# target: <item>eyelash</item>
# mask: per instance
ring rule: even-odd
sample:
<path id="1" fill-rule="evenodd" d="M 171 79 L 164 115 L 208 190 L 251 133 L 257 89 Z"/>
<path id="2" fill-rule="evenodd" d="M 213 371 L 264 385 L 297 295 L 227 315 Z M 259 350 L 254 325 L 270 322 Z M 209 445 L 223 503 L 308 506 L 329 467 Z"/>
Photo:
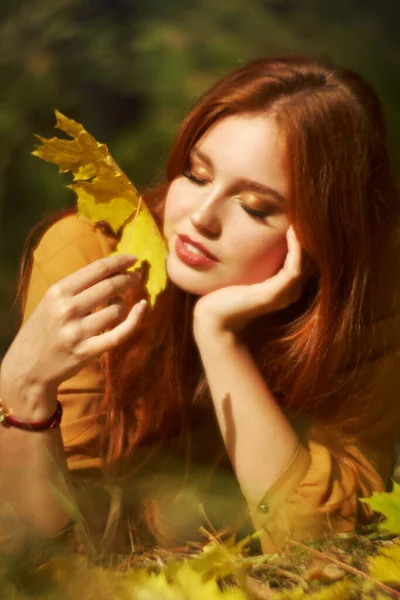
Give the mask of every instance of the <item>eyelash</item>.
<path id="1" fill-rule="evenodd" d="M 199 185 L 205 185 L 207 182 L 207 180 L 203 180 L 196 177 L 190 172 L 186 171 L 182 173 L 182 175 L 190 180 L 195 183 Z"/>
<path id="2" fill-rule="evenodd" d="M 245 211 L 256 219 L 263 220 L 268 216 L 268 213 L 260 211 L 257 211 L 248 207 L 240 200 L 240 204 Z M 182 175 L 197 185 L 202 186 L 206 184 L 207 180 L 200 179 L 196 177 L 190 172 L 182 172 Z"/>

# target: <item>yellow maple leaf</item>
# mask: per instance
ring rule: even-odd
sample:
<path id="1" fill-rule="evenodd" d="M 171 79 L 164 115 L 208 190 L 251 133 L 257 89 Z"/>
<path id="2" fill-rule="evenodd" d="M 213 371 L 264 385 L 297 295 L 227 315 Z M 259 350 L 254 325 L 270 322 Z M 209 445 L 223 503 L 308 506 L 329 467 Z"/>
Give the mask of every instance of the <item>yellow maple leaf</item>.
<path id="1" fill-rule="evenodd" d="M 116 234 L 122 227 L 122 236 L 113 254 L 129 253 L 138 257 L 138 261 L 128 270 L 138 270 L 145 260 L 150 266 L 146 287 L 150 297 L 150 302 L 153 307 L 158 293 L 165 289 L 167 278 L 165 265 L 166 253 L 165 241 L 152 216 L 136 189 L 111 156 L 106 145 L 99 142 L 83 128 L 81 124 L 67 117 L 56 110 L 56 127 L 69 135 L 73 140 L 60 139 L 56 137 L 48 139 L 36 135 L 42 144 L 32 154 L 48 162 L 58 164 L 60 172 L 72 171 L 75 182 L 66 187 L 73 189 L 77 195 L 78 216 L 86 216 L 92 221 L 106 221 Z"/>
<path id="2" fill-rule="evenodd" d="M 243 553 L 251 540 L 260 537 L 262 531 L 257 531 L 238 541 L 237 542 L 234 535 L 222 542 L 215 539 L 202 547 L 202 553 L 187 561 L 189 566 L 194 570 L 210 576 L 217 575 L 221 577 L 234 574 L 243 563 Z M 258 557 L 252 556 L 251 558 L 252 564 L 266 562 L 267 558 L 264 554 Z M 200 529 L 205 535 L 210 535 L 202 526 Z"/>
<path id="3" fill-rule="evenodd" d="M 379 581 L 384 582 L 388 584 L 393 583 L 398 583 L 400 580 L 400 545 L 397 544 L 386 548 L 380 548 L 379 552 L 376 556 L 369 559 L 369 569 L 370 575 Z"/>
<path id="4" fill-rule="evenodd" d="M 206 598 L 210 600 L 221 598 L 223 600 L 245 600 L 244 592 L 236 588 L 232 588 L 225 591 L 221 591 L 218 585 L 215 577 L 209 579 L 205 579 L 202 574 L 191 568 L 186 560 L 178 569 L 175 573 L 173 583 L 181 589 L 185 598 L 192 600 L 202 600 Z"/>
<path id="5" fill-rule="evenodd" d="M 374 492 L 370 498 L 359 498 L 362 502 L 369 504 L 374 511 L 379 512 L 386 518 L 380 525 L 383 528 L 395 534 L 400 534 L 400 486 L 393 480 L 393 489 L 389 492 Z"/>
<path id="6" fill-rule="evenodd" d="M 130 569 L 127 573 L 125 584 L 125 589 L 130 593 L 129 597 L 133 600 L 225 600 L 246 600 L 246 597 L 240 589 L 233 587 L 225 590 L 221 590 L 218 585 L 216 578 L 207 578 L 194 570 L 186 562 L 175 564 L 173 576 L 167 574 L 165 570 L 158 573 L 152 573 L 141 570 Z"/>

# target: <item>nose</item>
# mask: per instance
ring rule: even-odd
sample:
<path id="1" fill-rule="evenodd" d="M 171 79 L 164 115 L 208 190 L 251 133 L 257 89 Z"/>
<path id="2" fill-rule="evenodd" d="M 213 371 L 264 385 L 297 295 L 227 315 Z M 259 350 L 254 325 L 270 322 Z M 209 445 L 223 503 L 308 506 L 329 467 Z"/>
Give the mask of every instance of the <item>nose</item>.
<path id="1" fill-rule="evenodd" d="M 218 198 L 214 195 L 207 197 L 207 199 L 202 201 L 200 206 L 192 212 L 191 219 L 192 224 L 197 230 L 208 233 L 208 235 L 216 236 L 220 233 L 221 227 L 221 216 L 218 209 L 217 202 Z"/>

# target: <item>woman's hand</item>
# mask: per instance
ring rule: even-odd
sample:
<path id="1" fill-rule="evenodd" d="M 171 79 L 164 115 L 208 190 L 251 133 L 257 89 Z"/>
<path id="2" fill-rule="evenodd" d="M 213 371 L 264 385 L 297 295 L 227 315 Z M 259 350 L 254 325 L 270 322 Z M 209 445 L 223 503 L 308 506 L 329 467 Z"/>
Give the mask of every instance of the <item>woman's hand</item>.
<path id="1" fill-rule="evenodd" d="M 222 288 L 203 296 L 196 304 L 194 310 L 194 329 L 195 337 L 206 325 L 217 331 L 229 331 L 233 333 L 238 333 L 244 329 L 250 320 L 267 313 L 282 309 L 295 302 L 299 299 L 310 271 L 303 268 L 302 261 L 302 248 L 296 237 L 292 227 L 287 231 L 287 239 L 288 251 L 284 265 L 277 274 L 260 283 L 249 285 L 239 285 Z"/>
<path id="2" fill-rule="evenodd" d="M 136 303 L 126 317 L 125 303 L 117 302 L 95 311 L 101 305 L 106 305 L 109 299 L 125 291 L 132 286 L 136 286 L 139 294 L 140 273 L 124 271 L 138 260 L 133 256 L 113 255 L 96 261 L 80 269 L 56 283 L 49 288 L 32 314 L 19 331 L 2 361 L 0 379 L 0 394 L 6 406 L 11 408 L 17 391 L 31 386 L 43 389 L 56 390 L 59 384 L 79 372 L 91 359 L 119 345 L 130 336 L 138 324 L 146 306 Z"/>

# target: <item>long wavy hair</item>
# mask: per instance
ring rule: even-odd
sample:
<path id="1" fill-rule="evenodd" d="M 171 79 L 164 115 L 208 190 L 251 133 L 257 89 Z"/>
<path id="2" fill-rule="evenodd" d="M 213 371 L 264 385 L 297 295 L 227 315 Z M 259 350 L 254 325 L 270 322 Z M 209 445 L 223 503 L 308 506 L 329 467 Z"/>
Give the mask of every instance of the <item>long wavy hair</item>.
<path id="1" fill-rule="evenodd" d="M 300 299 L 286 309 L 260 317 L 251 322 L 243 334 L 271 390 L 283 409 L 321 425 L 334 422 L 351 437 L 361 422 L 360 403 L 364 392 L 358 387 L 357 372 L 369 358 L 371 343 L 365 328 L 378 317 L 379 263 L 388 251 L 399 222 L 399 194 L 391 168 L 381 104 L 370 85 L 352 71 L 335 67 L 327 61 L 305 57 L 285 56 L 255 60 L 226 75 L 199 99 L 180 126 L 168 158 L 164 183 L 144 193 L 144 199 L 161 229 L 168 185 L 186 169 L 191 148 L 211 126 L 230 115 L 247 114 L 273 115 L 286 145 L 286 166 L 290 187 L 285 209 L 301 244 L 314 266 L 314 274 L 309 280 Z M 169 280 L 167 287 L 129 340 L 101 357 L 107 383 L 102 406 L 107 419 L 101 443 L 103 455 L 108 465 L 117 464 L 127 452 L 127 439 L 137 445 L 152 437 L 161 438 L 176 428 L 184 431 L 191 406 L 212 404 L 202 364 L 192 336 L 192 312 L 196 297 L 180 289 Z M 52 215 L 36 227 L 27 240 L 20 268 L 17 297 L 23 311 L 31 264 L 28 247 L 40 231 L 75 209 Z"/>

